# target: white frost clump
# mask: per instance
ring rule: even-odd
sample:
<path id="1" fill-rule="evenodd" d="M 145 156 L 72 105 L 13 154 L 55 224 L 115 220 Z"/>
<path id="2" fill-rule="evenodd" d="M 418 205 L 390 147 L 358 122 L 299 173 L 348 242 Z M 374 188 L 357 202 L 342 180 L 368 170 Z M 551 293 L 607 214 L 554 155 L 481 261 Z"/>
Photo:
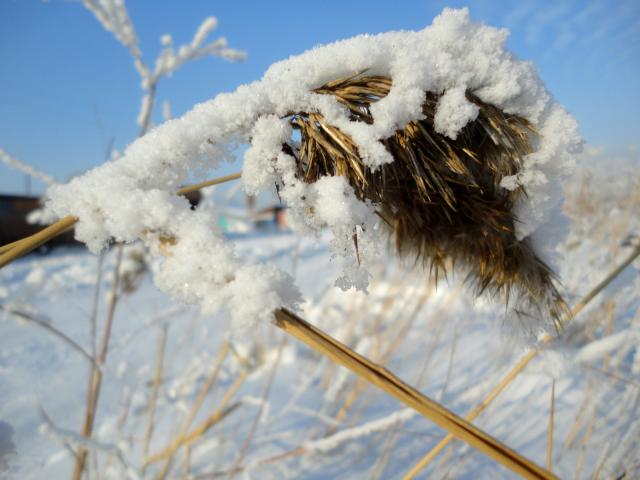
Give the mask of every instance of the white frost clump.
<path id="1" fill-rule="evenodd" d="M 479 107 L 467 100 L 465 93 L 465 89 L 461 87 L 455 87 L 446 91 L 440 99 L 438 103 L 434 118 L 434 126 L 436 131 L 455 140 L 461 129 L 468 123 L 476 119 L 479 113 Z"/>
<path id="2" fill-rule="evenodd" d="M 518 234 L 521 239 L 537 232 L 547 221 L 549 211 L 558 206 L 560 178 L 568 172 L 580 143 L 574 120 L 550 98 L 531 63 L 517 60 L 504 48 L 508 31 L 470 22 L 468 10 L 445 9 L 428 28 L 415 32 L 391 32 L 374 36 L 362 35 L 314 49 L 271 66 L 262 79 L 198 105 L 182 117 L 166 122 L 129 146 L 122 157 L 93 170 L 66 185 L 51 187 L 49 207 L 59 216 L 71 214 L 79 218 L 76 236 L 97 252 L 112 238 L 128 242 L 143 238 L 160 260 L 155 275 L 157 285 L 185 300 L 202 305 L 206 309 L 229 308 L 237 324 L 246 324 L 271 317 L 271 311 L 278 306 L 293 306 L 300 298 L 290 278 L 272 267 L 241 263 L 207 216 L 190 210 L 187 201 L 172 194 L 190 175 L 215 167 L 231 157 L 236 144 L 249 143 L 243 169 L 243 181 L 248 194 L 277 186 L 279 195 L 287 203 L 294 230 L 310 233 L 328 226 L 334 234 L 334 253 L 344 258 L 344 276 L 338 284 L 365 288 L 369 277 L 366 267 L 384 246 L 379 218 L 374 214 L 375 205 L 359 201 L 345 180 L 330 177 L 310 186 L 296 178 L 295 159 L 282 151 L 282 142 L 292 143 L 292 129 L 284 117 L 292 112 L 319 112 L 325 119 L 353 139 L 364 162 L 373 169 L 394 160 L 380 141 L 411 121 L 421 120 L 425 90 L 443 94 L 437 107 L 436 129 L 453 138 L 478 112 L 463 96 L 466 89 L 509 114 L 517 114 L 529 120 L 542 136 L 536 151 L 524 159 L 524 168 L 516 177 L 503 179 L 504 188 L 526 187 L 528 195 L 516 207 L 519 218 Z M 388 95 L 372 105 L 373 124 L 353 121 L 334 97 L 311 92 L 330 80 L 363 72 L 391 77 L 394 83 Z M 177 244 L 160 249 L 159 235 L 175 237 Z M 205 24 L 193 40 L 197 44 L 214 24 Z"/>

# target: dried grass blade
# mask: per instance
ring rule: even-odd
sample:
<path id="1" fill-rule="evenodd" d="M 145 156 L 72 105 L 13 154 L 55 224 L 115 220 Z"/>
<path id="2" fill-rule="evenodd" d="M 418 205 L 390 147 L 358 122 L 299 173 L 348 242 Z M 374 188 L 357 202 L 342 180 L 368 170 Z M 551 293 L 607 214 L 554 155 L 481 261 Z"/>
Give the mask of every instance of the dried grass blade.
<path id="1" fill-rule="evenodd" d="M 5 245 L 0 246 L 0 269 L 17 259 L 29 253 L 45 243 L 71 229 L 78 221 L 77 217 L 70 216 L 66 216 L 35 234 Z M 241 177 L 241 173 L 236 173 L 184 187 L 178 190 L 177 194 L 182 195 L 207 187 L 235 180 Z"/>
<path id="2" fill-rule="evenodd" d="M 276 325 L 299 340 L 375 385 L 431 420 L 438 425 L 518 474 L 528 479 L 548 479 L 556 477 L 469 423 L 406 384 L 386 369 L 368 360 L 287 310 L 281 309 L 276 311 Z"/>

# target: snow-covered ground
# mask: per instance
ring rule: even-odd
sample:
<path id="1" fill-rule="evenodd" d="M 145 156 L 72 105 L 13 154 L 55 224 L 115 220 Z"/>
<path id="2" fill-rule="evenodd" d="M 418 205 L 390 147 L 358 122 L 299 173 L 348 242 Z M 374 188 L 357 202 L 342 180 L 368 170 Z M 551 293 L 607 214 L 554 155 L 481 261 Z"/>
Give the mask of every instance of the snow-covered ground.
<path id="1" fill-rule="evenodd" d="M 233 476 L 254 478 L 400 478 L 446 434 L 430 422 L 268 324 L 231 334 L 226 316 L 202 316 L 195 310 L 173 301 L 154 287 L 150 274 L 137 272 L 137 247 L 125 247 L 123 267 L 129 274 L 128 291 L 118 295 L 92 441 L 79 438 L 84 417 L 91 364 L 82 352 L 92 352 L 91 318 L 96 318 L 98 345 L 110 304 L 118 247 L 105 254 L 98 278 L 100 259 L 80 248 L 59 249 L 47 256 L 29 255 L 0 271 L 0 478 L 68 478 L 74 466 L 73 449 L 89 448 L 88 478 L 156 478 L 166 466 L 167 478 L 212 478 Z M 329 283 L 339 269 L 328 245 L 329 236 L 302 239 L 289 232 L 271 231 L 232 235 L 238 256 L 272 262 L 293 275 L 305 298 L 304 317 L 461 415 L 470 411 L 527 350 L 508 337 L 501 302 L 473 296 L 456 276 L 434 286 L 427 273 L 390 259 L 376 268 L 368 294 L 341 291 Z M 620 475 L 635 479 L 640 473 L 640 354 L 637 347 L 640 339 L 640 281 L 637 260 L 580 314 L 551 346 L 535 358 L 476 421 L 477 425 L 540 465 L 546 462 L 551 386 L 556 381 L 552 468 L 560 478 L 611 478 Z M 629 254 L 640 230 L 639 180 L 637 172 L 608 181 L 601 174 L 574 180 L 567 188 L 567 210 L 572 220 L 571 234 L 563 246 L 566 256 L 560 274 L 570 304 L 575 303 Z M 429 464 L 420 478 L 512 478 L 514 474 L 456 440 Z M 182 438 L 184 443 L 173 453 L 145 466 L 143 462 Z M 164 337 L 167 341 L 158 375 L 158 356 Z M 48 326 L 69 337 L 76 346 L 54 334 Z"/>

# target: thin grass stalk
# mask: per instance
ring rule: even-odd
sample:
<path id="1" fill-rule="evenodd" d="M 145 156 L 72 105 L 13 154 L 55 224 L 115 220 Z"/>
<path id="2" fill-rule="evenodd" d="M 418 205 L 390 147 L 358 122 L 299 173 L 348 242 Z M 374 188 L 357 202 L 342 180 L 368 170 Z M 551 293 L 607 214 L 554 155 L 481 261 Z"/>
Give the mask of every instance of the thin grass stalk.
<path id="1" fill-rule="evenodd" d="M 92 309 L 89 320 L 90 326 L 91 355 L 94 362 L 97 355 L 97 322 L 99 307 L 99 300 L 101 288 L 104 256 L 104 252 L 102 251 L 98 257 L 98 261 L 93 299 L 92 302 Z M 89 469 L 93 468 L 94 479 L 100 479 L 97 454 L 95 451 L 91 451 L 89 458 Z M 106 460 L 107 467 L 113 459 L 113 455 L 109 454 Z"/>
<path id="2" fill-rule="evenodd" d="M 241 464 L 255 435 L 256 430 L 264 410 L 264 406 L 268 399 L 272 388 L 276 373 L 281 361 L 283 351 L 286 344 L 286 338 L 284 335 L 277 349 L 276 358 L 266 383 L 262 398 L 262 402 L 256 414 L 248 434 L 241 448 L 232 470 Z"/>
<path id="3" fill-rule="evenodd" d="M 173 457 L 176 451 L 181 447 L 191 444 L 200 438 L 212 427 L 238 407 L 241 403 L 237 402 L 227 407 L 227 405 L 245 381 L 249 374 L 249 370 L 244 370 L 235 380 L 225 393 L 217 409 L 212 412 L 209 416 L 199 424 L 190 432 L 175 438 L 171 444 L 159 452 L 151 455 L 145 459 L 144 465 L 149 465 L 165 459 L 165 462 L 157 478 L 165 478 L 168 472 Z"/>
<path id="4" fill-rule="evenodd" d="M 163 450 L 169 452 L 174 445 L 179 445 L 188 433 L 190 426 L 197 415 L 208 393 L 217 380 L 220 371 L 223 363 L 230 349 L 230 345 L 228 341 L 224 341 L 214 361 L 213 369 L 202 386 L 190 411 L 184 423 L 182 424 L 178 433 L 171 444 Z M 146 458 L 145 466 L 151 463 Z M 172 449 L 172 455 L 177 449 L 177 447 Z M 171 460 L 169 456 L 169 461 Z"/>
<path id="5" fill-rule="evenodd" d="M 607 442 L 605 448 L 602 452 L 594 470 L 592 478 L 594 480 L 598 480 L 600 477 L 601 471 L 604 464 L 608 457 L 608 454 L 611 447 L 611 442 Z"/>
<path id="6" fill-rule="evenodd" d="M 118 250 L 110 301 L 97 361 L 99 367 L 103 367 L 106 361 L 114 316 L 119 297 L 118 292 L 120 280 L 120 267 L 123 255 L 123 248 L 120 244 Z M 88 390 L 87 403 L 87 408 L 81 434 L 85 437 L 90 438 L 92 433 L 101 387 L 103 375 L 101 368 L 92 368 Z M 80 447 L 78 451 L 72 477 L 73 480 L 80 480 L 86 464 L 87 452 L 86 448 Z"/>
<path id="7" fill-rule="evenodd" d="M 579 454 L 573 478 L 576 479 L 580 478 L 580 474 L 584 463 L 587 447 L 592 435 L 597 414 L 597 410 L 595 406 L 594 406 L 585 435 L 584 435 Z"/>
<path id="8" fill-rule="evenodd" d="M 631 386 L 635 388 L 640 389 L 640 382 L 637 382 L 623 376 L 615 373 L 610 370 L 607 370 L 590 365 L 585 364 L 584 366 L 585 368 L 603 375 L 616 381 L 616 382 L 620 382 L 628 386 Z"/>
<path id="9" fill-rule="evenodd" d="M 183 467 L 183 479 L 185 480 L 189 480 L 190 471 L 191 451 L 191 446 L 189 445 L 185 447 L 185 457 Z"/>
<path id="10" fill-rule="evenodd" d="M 454 359 L 456 352 L 459 334 L 459 327 L 457 323 L 454 328 L 454 336 L 451 345 L 449 357 L 447 370 L 444 383 L 440 392 L 438 395 L 438 401 L 441 402 L 443 401 L 447 391 L 451 378 L 452 370 L 453 372 Z"/>
<path id="11" fill-rule="evenodd" d="M 148 420 L 145 434 L 143 451 L 145 457 L 148 455 L 149 447 L 153 433 L 154 419 L 158 394 L 160 386 L 163 380 L 163 365 L 167 339 L 167 327 L 165 324 L 161 329 L 158 345 L 158 350 L 156 360 L 156 366 L 151 396 L 150 397 L 148 409 Z"/>
<path id="12" fill-rule="evenodd" d="M 377 460 L 371 474 L 371 479 L 374 480 L 382 479 L 389 462 L 393 456 L 397 444 L 401 426 L 397 425 L 388 435 L 382 447 L 382 454 Z M 429 322 L 428 326 L 435 330 L 435 336 L 432 338 L 421 365 L 416 370 L 415 378 L 412 384 L 416 386 L 419 390 L 423 383 L 426 369 L 430 361 L 436 346 L 438 345 L 440 336 L 443 329 L 433 325 Z M 441 319 L 438 313 L 445 311 L 453 300 L 457 297 L 461 287 L 448 291 L 446 300 L 438 311 L 429 316 L 431 320 L 437 319 Z"/>
<path id="13" fill-rule="evenodd" d="M 91 350 L 92 355 L 95 359 L 97 355 L 97 322 L 99 303 L 100 292 L 101 288 L 104 258 L 104 253 L 101 253 L 98 258 L 98 262 L 96 276 L 96 282 L 95 286 L 90 319 L 90 328 Z"/>
<path id="14" fill-rule="evenodd" d="M 552 467 L 552 460 L 553 440 L 554 424 L 555 402 L 555 379 L 553 379 L 551 384 L 550 403 L 549 417 L 548 434 L 547 448 L 546 455 L 546 469 L 551 471 Z"/>
<path id="15" fill-rule="evenodd" d="M 100 367 L 94 357 L 75 341 L 63 332 L 57 329 L 49 323 L 34 317 L 27 313 L 16 310 L 9 309 L 2 305 L 0 305 L 0 309 L 23 320 L 34 324 L 42 328 L 64 342 L 70 347 L 81 355 L 90 363 L 93 368 L 100 368 Z"/>
<path id="16" fill-rule="evenodd" d="M 70 215 L 68 215 L 33 235 L 29 236 L 6 245 L 0 246 L 0 269 L 17 259 L 29 253 L 47 242 L 71 229 L 78 222 L 78 218 Z M 235 180 L 241 177 L 241 173 L 236 173 L 184 187 L 178 190 L 177 194 L 182 195 L 207 187 Z"/>
<path id="17" fill-rule="evenodd" d="M 433 284 L 429 283 L 426 288 L 424 288 L 413 309 L 402 325 L 398 325 L 397 333 L 381 354 L 375 357 L 378 364 L 387 364 L 391 356 L 407 337 L 407 333 L 414 323 L 425 302 L 432 292 L 432 288 Z M 341 422 L 346 416 L 349 410 L 355 403 L 358 397 L 365 389 L 367 385 L 366 381 L 360 378 L 345 401 L 335 420 Z M 327 435 L 334 433 L 337 429 L 337 424 L 328 430 Z M 371 401 L 372 397 L 367 397 L 363 403 L 367 404 L 367 401 Z M 379 318 L 381 322 L 384 320 L 382 314 Z M 362 406 L 361 410 L 366 407 Z M 402 315 L 401 312 L 398 316 Z"/>
<path id="18" fill-rule="evenodd" d="M 312 348 L 372 383 L 454 435 L 516 473 L 528 479 L 550 479 L 556 477 L 471 424 L 409 386 L 387 370 L 363 357 L 315 327 L 285 309 L 280 309 L 275 312 L 277 326 Z"/>
<path id="19" fill-rule="evenodd" d="M 567 434 L 563 443 L 562 450 L 563 453 L 572 448 L 586 416 L 588 411 L 587 407 L 593 398 L 592 393 L 594 386 L 594 375 L 589 376 L 589 381 L 582 401 L 578 409 L 577 408 L 578 413 L 574 421 L 568 434 Z"/>
<path id="20" fill-rule="evenodd" d="M 464 419 L 472 421 L 480 415 L 524 369 L 538 354 L 544 346 L 550 342 L 553 337 L 549 335 L 545 335 L 542 339 L 538 348 L 530 351 L 521 358 L 493 389 Z M 582 298 L 571 310 L 572 318 L 580 312 L 640 255 L 640 245 L 638 245 L 630 254 L 623 263 L 614 270 L 604 279 Z M 404 480 L 411 480 L 429 464 L 454 438 L 453 434 L 448 434 L 434 447 L 404 476 Z"/>
<path id="21" fill-rule="evenodd" d="M 195 427 L 193 431 L 189 432 L 183 439 L 180 446 L 188 447 L 204 436 L 212 427 L 216 425 L 243 404 L 239 400 L 227 406 L 226 405 L 231 397 L 235 394 L 242 384 L 246 379 L 248 375 L 248 371 L 239 376 L 230 389 L 223 402 L 225 406 L 217 409 L 213 412 L 202 422 Z"/>

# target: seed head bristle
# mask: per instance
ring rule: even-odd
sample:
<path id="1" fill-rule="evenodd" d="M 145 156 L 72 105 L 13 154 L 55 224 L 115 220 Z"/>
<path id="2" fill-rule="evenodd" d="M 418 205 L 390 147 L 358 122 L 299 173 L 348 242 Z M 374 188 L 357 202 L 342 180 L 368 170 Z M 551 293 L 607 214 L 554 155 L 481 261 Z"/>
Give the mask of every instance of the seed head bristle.
<path id="1" fill-rule="evenodd" d="M 311 184 L 322 177 L 339 175 L 347 179 L 359 199 L 371 201 L 395 238 L 396 250 L 403 255 L 414 255 L 429 265 L 432 275 L 446 274 L 447 259 L 452 264 L 466 264 L 478 292 L 504 293 L 508 299 L 512 287 L 517 287 L 518 299 L 528 307 L 549 312 L 555 321 L 568 310 L 553 282 L 553 272 L 538 257 L 527 239 L 517 240 L 515 229 L 514 204 L 527 192 L 521 187 L 510 191 L 499 186 L 503 177 L 517 174 L 522 168 L 524 156 L 533 151 L 532 144 L 538 134 L 530 122 L 521 117 L 507 114 L 468 91 L 465 98 L 479 108 L 479 115 L 461 130 L 455 140 L 435 131 L 434 118 L 441 93 L 425 92 L 422 120 L 409 123 L 382 142 L 395 161 L 373 170 L 362 161 L 357 146 L 349 136 L 330 124 L 318 112 L 297 112 L 288 116 L 293 128 L 299 130 L 301 139 L 299 147 L 287 144 L 283 150 L 295 157 L 298 177 Z M 385 97 L 392 87 L 392 79 L 382 76 L 367 76 L 361 74 L 334 80 L 314 90 L 315 93 L 332 95 L 348 110 L 351 121 L 372 123 L 371 105 Z"/>

